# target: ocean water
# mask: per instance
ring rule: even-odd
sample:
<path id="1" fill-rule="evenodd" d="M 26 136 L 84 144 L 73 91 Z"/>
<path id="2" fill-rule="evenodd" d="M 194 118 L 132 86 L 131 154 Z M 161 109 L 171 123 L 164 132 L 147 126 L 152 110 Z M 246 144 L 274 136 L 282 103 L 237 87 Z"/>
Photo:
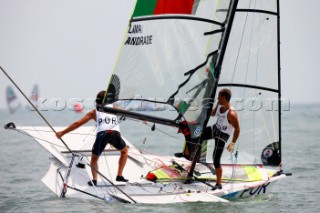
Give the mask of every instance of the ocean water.
<path id="1" fill-rule="evenodd" d="M 283 129 L 282 133 L 283 145 L 283 171 L 292 172 L 292 176 L 276 183 L 270 195 L 266 196 L 226 203 L 192 203 L 159 205 L 108 203 L 98 200 L 62 199 L 53 194 L 41 181 L 48 168 L 50 154 L 30 137 L 0 128 L 0 160 L 1 164 L 0 171 L 0 212 L 103 212 L 202 212 L 304 212 L 320 212 L 320 186 L 318 178 L 320 176 L 319 161 L 318 157 L 320 152 L 320 104 L 293 104 L 289 111 L 283 111 Z M 130 134 L 135 136 L 134 145 L 140 148 L 144 148 L 149 151 L 161 154 L 172 154 L 177 150 L 181 149 L 182 141 L 177 140 L 177 143 L 166 144 L 165 140 L 162 140 L 161 133 L 151 132 L 149 128 L 141 129 L 137 132 L 129 126 L 131 121 L 125 121 L 121 128 L 128 130 Z M 0 127 L 11 121 L 18 125 L 34 125 L 41 126 L 46 125 L 37 113 L 22 109 L 14 114 L 9 114 L 7 110 L 0 111 Z M 68 111 L 61 112 L 50 111 L 42 113 L 52 126 L 65 126 L 84 115 Z M 142 143 L 145 136 L 140 131 L 145 131 L 149 134 L 146 144 Z M 160 126 L 159 129 L 174 135 L 175 132 Z M 148 142 L 150 138 L 161 143 L 161 150 L 157 144 Z M 128 137 L 126 131 L 122 131 L 124 135 Z"/>

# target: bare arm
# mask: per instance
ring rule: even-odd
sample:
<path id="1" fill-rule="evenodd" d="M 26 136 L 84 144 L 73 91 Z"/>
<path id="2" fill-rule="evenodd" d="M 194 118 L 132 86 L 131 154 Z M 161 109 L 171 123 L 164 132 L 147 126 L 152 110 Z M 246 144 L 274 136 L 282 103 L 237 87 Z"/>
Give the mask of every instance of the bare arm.
<path id="1" fill-rule="evenodd" d="M 89 120 L 94 119 L 94 120 L 96 119 L 95 116 L 95 110 L 91 110 L 93 111 L 88 112 L 84 117 L 77 121 L 72 124 L 68 127 L 62 131 L 56 133 L 56 137 L 60 139 L 62 136 L 76 129 L 89 121 Z"/>
<path id="2" fill-rule="evenodd" d="M 115 105 L 113 105 L 112 108 L 123 110 L 128 110 L 125 108 L 123 108 L 119 106 Z"/>
<path id="3" fill-rule="evenodd" d="M 210 115 L 213 116 L 217 115 L 216 114 L 217 109 L 219 104 L 219 102 L 218 102 L 215 107 L 212 111 Z"/>
<path id="4" fill-rule="evenodd" d="M 233 110 L 231 110 L 228 115 L 228 120 L 230 124 L 234 127 L 234 131 L 232 141 L 233 142 L 235 143 L 237 140 L 239 136 L 240 132 L 240 127 L 238 118 L 236 112 Z"/>

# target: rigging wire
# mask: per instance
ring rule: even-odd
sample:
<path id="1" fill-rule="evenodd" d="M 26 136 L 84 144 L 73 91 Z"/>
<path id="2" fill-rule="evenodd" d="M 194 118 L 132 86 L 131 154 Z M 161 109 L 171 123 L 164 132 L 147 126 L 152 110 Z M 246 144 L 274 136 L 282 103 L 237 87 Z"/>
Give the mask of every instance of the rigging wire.
<path id="1" fill-rule="evenodd" d="M 16 129 L 10 129 L 16 131 L 17 131 L 17 132 L 25 135 L 35 139 L 40 140 L 44 142 L 48 143 L 54 146 L 61 148 L 66 148 L 63 146 L 61 146 L 57 144 L 55 144 L 44 139 L 36 137 L 37 136 L 32 136 L 22 130 Z M 83 155 L 76 152 L 73 153 L 77 153 L 79 157 L 80 155 L 85 158 L 88 163 L 89 162 L 88 158 L 85 156 L 83 156 Z M 79 174 L 79 175 L 85 177 L 79 172 L 76 173 Z M 90 178 L 86 177 L 87 180 L 90 180 Z M 43 131 L 46 132 L 53 132 L 51 131 Z M 69 186 L 67 185 L 68 188 L 72 188 Z M 96 191 L 98 195 L 98 191 L 96 189 Z M 35 130 L 31 130 L 32 131 L 37 131 Z M 74 188 L 73 188 L 72 189 L 78 190 Z M 113 193 L 115 192 L 111 192 L 111 194 Z M 100 179 L 104 180 L 103 178 Z M 74 169 L 73 172 L 75 171 Z M 30 128 L 29 130 L 30 132 Z M 83 135 L 82 133 L 81 135 Z"/>
<path id="2" fill-rule="evenodd" d="M 103 188 L 100 189 L 99 187 L 93 186 L 96 193 L 96 195 L 89 193 L 82 190 L 75 188 L 77 187 L 71 186 L 67 184 L 67 187 L 72 189 L 83 193 L 94 197 L 97 198 L 104 200 L 104 199 L 101 198 L 106 196 L 105 195 L 103 192 Z M 82 177 L 87 181 L 91 179 L 90 178 L 87 172 L 85 174 L 87 175 L 82 174 L 83 172 L 73 169 L 72 172 L 75 173 L 76 173 Z M 63 176 L 62 175 L 60 171 L 62 170 L 60 168 L 58 171 L 63 182 L 64 182 Z M 108 187 L 104 187 L 106 188 L 106 192 L 107 194 L 109 193 L 107 189 L 108 189 Z M 88 163 L 88 158 L 86 158 L 86 159 Z M 98 196 L 97 195 L 100 194 L 100 197 Z M 111 192 L 110 194 L 112 194 Z"/>
<path id="3" fill-rule="evenodd" d="M 29 137 L 42 141 L 57 147 L 61 148 L 65 148 L 65 146 L 62 146 L 51 142 L 45 139 L 34 136 L 31 135 L 26 132 L 22 129 L 12 128 L 8 128 L 9 130 L 18 132 L 19 133 L 23 134 Z M 34 131 L 36 131 L 35 129 Z"/>
<path id="4" fill-rule="evenodd" d="M 244 42 L 245 27 L 241 28 L 243 29 L 241 33 L 240 45 L 239 45 L 236 59 L 233 70 L 232 79 L 231 77 L 231 82 L 235 82 L 234 81 L 236 70 L 237 67 L 240 54 L 240 51 Z M 236 173 L 236 167 L 238 151 L 240 143 L 240 140 L 238 140 L 238 142 L 236 146 L 236 151 L 235 160 L 233 160 L 233 156 L 232 153 L 230 153 L 232 165 L 233 165 L 232 172 L 232 176 L 231 174 L 230 180 L 235 178 L 237 174 Z M 250 58 L 250 54 L 251 52 L 249 50 L 249 54 L 247 62 L 245 77 L 245 80 L 247 80 L 248 70 Z M 244 26 L 246 26 L 248 21 L 248 13 L 246 13 L 244 24 Z M 250 46 L 251 48 L 252 34 L 253 34 L 251 31 L 251 35 Z M 249 7 L 250 9 L 252 2 L 252 0 L 250 0 Z M 252 26 L 252 30 L 253 32 L 253 28 Z M 232 185 L 231 188 L 233 185 L 232 183 Z M 244 90 L 243 92 L 245 92 Z"/>
<path id="5" fill-rule="evenodd" d="M 108 172 L 109 177 L 112 182 L 113 180 L 112 176 L 110 170 L 110 169 L 107 158 L 106 153 L 102 154 L 105 156 L 100 156 L 100 158 L 103 157 L 105 161 L 106 167 L 106 169 Z M 116 190 L 112 191 L 111 189 L 109 190 L 115 195 L 116 194 Z M 104 183 L 106 183 L 104 179 L 105 178 L 101 178 Z"/>
<path id="6" fill-rule="evenodd" d="M 53 131 L 51 130 L 45 130 L 24 128 L 22 129 L 16 129 L 18 128 L 12 129 L 12 128 L 9 130 L 14 130 L 25 135 L 33 138 L 47 143 L 57 147 L 64 148 L 66 147 L 62 146 L 61 146 L 57 144 L 51 142 L 47 139 L 45 139 L 46 137 L 42 134 L 41 134 L 42 132 L 47 133 L 53 133 Z M 91 141 L 85 141 L 89 136 L 94 137 L 96 136 L 94 134 L 86 133 L 81 133 L 71 132 L 67 134 L 70 135 L 84 135 L 86 136 L 84 140 L 83 138 L 83 142 L 85 143 L 80 149 L 84 148 L 88 148 L 89 146 L 93 139 L 90 139 Z M 35 132 L 37 132 L 42 138 L 41 138 L 34 136 L 31 135 L 24 131 Z M 93 130 L 89 131 L 92 132 L 92 131 Z M 94 126 L 93 128 L 95 128 Z M 76 151 L 75 153 L 77 153 Z"/>
<path id="7" fill-rule="evenodd" d="M 150 161 L 155 165 L 151 166 L 155 169 L 159 168 L 167 164 L 163 164 L 165 163 L 163 162 L 159 159 L 156 159 L 152 160 L 148 160 Z M 57 146 L 61 148 L 65 148 L 62 146 L 60 146 L 56 144 L 54 144 L 41 138 L 33 137 L 33 138 L 44 141 L 55 146 Z M 16 131 L 18 131 L 22 133 L 31 137 L 33 136 L 31 136 L 25 132 L 24 132 L 21 130 L 17 129 Z M 32 131 L 36 131 L 38 130 L 31 129 L 26 129 L 25 130 Z M 51 131 L 39 130 L 41 132 L 53 132 Z M 116 192 L 114 191 L 110 191 L 109 193 L 113 194 Z M 85 134 L 72 133 L 72 134 L 85 135 Z M 148 165 L 152 165 L 151 164 L 147 162 L 147 159 L 146 162 Z M 104 181 L 105 182 L 104 178 L 100 178 Z M 88 161 L 88 159 L 86 156 L 86 160 Z M 136 154 L 134 153 L 130 152 L 132 153 L 130 154 Z M 111 176 L 109 172 L 110 178 Z M 109 164 L 107 163 L 106 163 L 107 165 Z M 144 155 L 139 155 L 142 156 Z M 99 176 L 101 177 L 100 174 Z M 171 159 L 170 157 L 169 159 Z M 110 171 L 109 169 L 108 171 Z M 109 189 L 111 190 L 111 188 Z"/>
<path id="8" fill-rule="evenodd" d="M 40 112 L 37 108 L 29 99 L 19 87 L 11 78 L 1 66 L 0 67 L 0 68 L 6 76 L 14 85 L 24 97 L 29 103 L 33 108 L 46 123 L 52 130 L 52 131 L 56 133 L 56 132 L 49 122 L 47 120 Z M 66 143 L 65 143 L 63 139 L 60 138 L 60 140 L 71 153 L 72 153 L 70 149 Z"/>

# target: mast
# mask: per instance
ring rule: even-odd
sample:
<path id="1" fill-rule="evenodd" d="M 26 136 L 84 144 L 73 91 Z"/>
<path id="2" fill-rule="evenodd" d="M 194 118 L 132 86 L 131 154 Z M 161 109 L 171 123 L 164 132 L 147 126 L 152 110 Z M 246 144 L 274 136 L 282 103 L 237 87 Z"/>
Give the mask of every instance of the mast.
<path id="1" fill-rule="evenodd" d="M 281 148 L 282 136 L 281 131 L 282 129 L 281 124 L 282 126 L 281 118 L 282 112 L 281 114 L 282 109 L 281 104 L 282 104 L 281 99 L 281 71 L 280 48 L 281 43 L 280 42 L 280 4 L 279 0 L 277 0 L 277 43 L 278 53 L 277 51 L 278 57 L 278 101 L 279 125 L 279 148 L 280 162 L 282 162 L 282 152 Z M 281 169 L 281 165 L 280 163 L 280 167 Z"/>
<path id="2" fill-rule="evenodd" d="M 214 63 L 215 73 L 214 71 L 215 84 L 212 91 L 210 98 L 210 100 L 214 100 L 217 88 L 220 75 L 221 71 L 221 68 L 227 45 L 230 35 L 234 18 L 236 10 L 238 4 L 238 0 L 234 0 L 230 2 L 230 5 L 227 17 L 225 26 L 225 30 L 222 36 L 222 37 L 218 53 L 218 57 L 215 64 L 214 57 L 211 63 Z M 197 153 L 193 153 L 194 156 L 190 170 L 188 174 L 186 183 L 190 182 L 191 178 L 192 178 L 195 166 L 201 152 L 200 144 L 201 140 L 201 137 L 197 137 L 192 142 L 197 143 L 195 151 Z M 209 120 L 211 112 L 213 107 L 214 101 L 210 101 L 209 106 L 205 109 L 203 110 L 207 110 L 207 117 L 203 125 L 202 129 L 204 129 L 206 126 Z"/>

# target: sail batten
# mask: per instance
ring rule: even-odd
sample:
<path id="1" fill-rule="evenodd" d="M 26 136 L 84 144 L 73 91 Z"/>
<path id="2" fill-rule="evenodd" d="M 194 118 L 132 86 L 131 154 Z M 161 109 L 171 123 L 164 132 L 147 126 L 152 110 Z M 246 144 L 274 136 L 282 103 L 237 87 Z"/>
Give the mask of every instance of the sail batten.
<path id="1" fill-rule="evenodd" d="M 236 12 L 246 12 L 259 13 L 263 13 L 277 16 L 279 14 L 276 12 L 266 10 L 252 9 L 237 9 Z"/>
<path id="2" fill-rule="evenodd" d="M 220 22 L 208 19 L 196 17 L 184 16 L 181 15 L 179 16 L 161 15 L 163 16 L 159 16 L 153 17 L 154 16 L 149 17 L 139 18 L 135 18 L 131 20 L 132 23 L 137 22 L 145 21 L 158 20 L 173 19 L 177 19 L 190 20 L 202 22 L 210 23 L 215 25 L 224 26 L 224 24 Z"/>
<path id="3" fill-rule="evenodd" d="M 264 87 L 252 85 L 246 84 L 242 84 L 228 83 L 224 83 L 222 84 L 218 84 L 218 87 L 241 87 L 252 88 L 259 89 L 267 91 L 276 92 L 274 93 L 279 93 L 280 91 L 275 89 Z"/>

